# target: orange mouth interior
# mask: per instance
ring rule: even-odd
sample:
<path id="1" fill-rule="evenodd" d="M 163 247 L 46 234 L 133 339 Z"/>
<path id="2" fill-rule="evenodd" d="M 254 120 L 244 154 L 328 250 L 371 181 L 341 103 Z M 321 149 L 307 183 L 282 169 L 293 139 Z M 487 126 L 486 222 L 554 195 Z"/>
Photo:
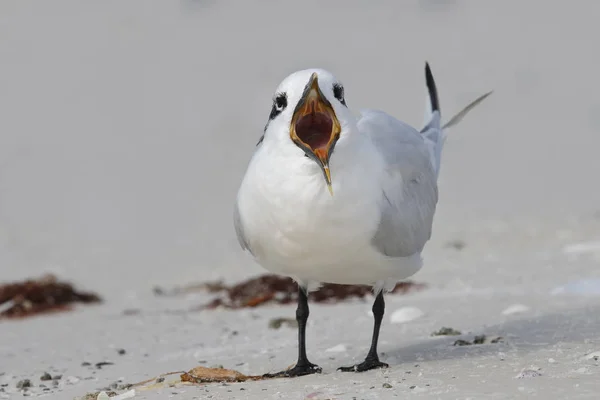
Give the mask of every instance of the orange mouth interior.
<path id="1" fill-rule="evenodd" d="M 315 112 L 313 111 L 299 118 L 295 125 L 295 132 L 297 137 L 305 144 L 313 150 L 317 150 L 327 147 L 333 135 L 333 121 L 329 114 L 321 112 Z"/>

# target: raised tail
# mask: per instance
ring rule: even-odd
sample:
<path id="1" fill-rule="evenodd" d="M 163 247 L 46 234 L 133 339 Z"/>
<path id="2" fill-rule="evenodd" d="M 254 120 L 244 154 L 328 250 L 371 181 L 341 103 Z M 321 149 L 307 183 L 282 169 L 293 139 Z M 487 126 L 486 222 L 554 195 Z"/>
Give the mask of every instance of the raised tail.
<path id="1" fill-rule="evenodd" d="M 431 160 L 436 172 L 436 177 L 439 176 L 441 158 L 441 154 L 446 137 L 445 133 L 441 127 L 441 114 L 439 98 L 436 85 L 429 65 L 426 61 L 425 68 L 425 77 L 427 89 L 427 100 L 425 110 L 425 125 L 420 131 L 424 138 L 429 148 Z"/>
<path id="2" fill-rule="evenodd" d="M 429 65 L 426 61 L 425 68 L 425 77 L 427 89 L 427 98 L 424 127 L 420 131 L 429 147 L 432 163 L 436 172 L 436 177 L 439 176 L 442 150 L 446 139 L 446 129 L 456 125 L 466 116 L 466 114 L 479 104 L 493 92 L 489 91 L 472 102 L 455 115 L 446 123 L 442 126 L 441 119 L 441 112 L 439 98 L 436 85 Z"/>

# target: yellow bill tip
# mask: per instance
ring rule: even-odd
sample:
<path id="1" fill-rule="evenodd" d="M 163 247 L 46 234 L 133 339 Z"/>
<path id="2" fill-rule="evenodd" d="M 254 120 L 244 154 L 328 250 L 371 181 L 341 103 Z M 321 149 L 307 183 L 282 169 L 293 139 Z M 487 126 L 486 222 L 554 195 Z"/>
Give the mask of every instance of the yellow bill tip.
<path id="1" fill-rule="evenodd" d="M 326 183 L 331 196 L 333 196 L 333 192 L 331 180 L 330 170 L 328 166 L 325 166 L 324 169 L 326 179 Z"/>

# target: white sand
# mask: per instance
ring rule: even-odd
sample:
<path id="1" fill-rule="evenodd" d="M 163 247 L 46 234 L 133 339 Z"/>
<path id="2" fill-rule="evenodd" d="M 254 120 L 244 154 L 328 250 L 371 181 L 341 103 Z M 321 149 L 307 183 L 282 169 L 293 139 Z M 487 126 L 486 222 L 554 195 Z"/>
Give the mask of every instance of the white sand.
<path id="1" fill-rule="evenodd" d="M 60 0 L 36 4 L 16 0 L 0 2 L 0 278 L 2 282 L 51 272 L 101 294 L 107 303 L 71 313 L 0 324 L 0 384 L 7 384 L 0 397 L 20 398 L 15 382 L 28 377 L 37 387 L 43 371 L 64 376 L 48 398 L 71 399 L 119 380 L 135 382 L 172 370 L 190 369 L 201 360 L 254 374 L 280 369 L 294 362 L 296 332 L 290 328 L 268 329 L 269 318 L 294 315 L 293 306 L 260 308 L 252 311 L 185 313 L 186 309 L 209 299 L 201 296 L 170 299 L 153 297 L 151 288 L 224 278 L 231 281 L 264 272 L 239 250 L 231 222 L 231 207 L 242 174 L 268 115 L 272 92 L 283 77 L 294 70 L 315 66 L 331 69 L 344 83 L 350 108 L 380 107 L 414 124 L 421 124 L 424 103 L 423 62 L 429 60 L 439 87 L 443 114 L 448 117 L 482 92 L 492 89 L 496 92 L 452 131 L 445 150 L 440 185 L 440 201 L 433 238 L 425 252 L 426 267 L 413 279 L 430 284 L 430 289 L 408 296 L 390 296 L 379 349 L 390 370 L 346 375 L 334 369 L 365 357 L 371 330 L 370 303 L 312 306 L 308 336 L 309 357 L 324 368 L 324 374 L 297 379 L 140 392 L 135 399 L 247 398 L 252 399 L 382 399 L 406 396 L 446 399 L 599 398 L 599 358 L 587 355 L 600 351 L 600 178 L 600 101 L 597 94 L 599 2 L 477 1 L 320 2 L 229 2 L 182 0 L 178 2 L 121 1 L 83 2 Z M 478 334 L 504 337 L 503 343 L 453 347 L 454 338 L 431 338 L 429 333 L 444 326 L 461 330 L 466 341 Z M 410 306 L 423 311 L 423 316 L 397 325 L 389 322 L 394 310 Z M 84 362 L 114 361 L 100 370 L 80 365 Z M 123 309 L 141 308 L 141 315 L 121 316 Z M 447 244 L 459 241 L 466 243 L 461 251 Z M 346 352 L 325 352 L 342 344 Z M 31 396 L 43 393 L 35 386 Z"/>

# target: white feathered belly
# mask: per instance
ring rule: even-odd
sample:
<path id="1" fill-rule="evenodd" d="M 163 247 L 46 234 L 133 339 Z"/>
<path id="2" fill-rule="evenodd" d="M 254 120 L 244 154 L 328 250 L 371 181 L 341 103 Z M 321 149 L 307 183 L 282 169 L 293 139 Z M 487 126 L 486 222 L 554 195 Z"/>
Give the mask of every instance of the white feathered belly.
<path id="1" fill-rule="evenodd" d="M 378 253 L 371 248 L 366 246 L 344 254 L 336 252 L 331 248 L 326 249 L 314 247 L 314 253 L 321 251 L 317 256 L 298 257 L 280 254 L 270 254 L 259 261 L 265 268 L 275 273 L 290 276 L 302 283 L 322 283 L 383 285 L 388 289 L 400 280 L 407 278 L 417 272 L 423 266 L 419 253 L 409 257 L 390 258 Z"/>
<path id="2" fill-rule="evenodd" d="M 250 247 L 257 261 L 265 268 L 275 273 L 289 276 L 306 284 L 316 282 L 346 284 L 385 284 L 386 288 L 393 287 L 394 283 L 415 274 L 422 266 L 420 253 L 407 257 L 387 257 L 371 245 L 371 240 L 380 220 L 380 189 L 377 182 L 370 177 L 361 180 L 360 172 L 351 176 L 333 176 L 333 197 L 329 194 L 320 173 L 301 177 L 296 175 L 292 187 L 282 183 L 269 188 L 261 187 L 260 192 L 248 197 L 252 204 L 243 202 L 239 205 L 247 208 L 244 214 L 253 218 L 245 218 L 245 228 Z"/>

